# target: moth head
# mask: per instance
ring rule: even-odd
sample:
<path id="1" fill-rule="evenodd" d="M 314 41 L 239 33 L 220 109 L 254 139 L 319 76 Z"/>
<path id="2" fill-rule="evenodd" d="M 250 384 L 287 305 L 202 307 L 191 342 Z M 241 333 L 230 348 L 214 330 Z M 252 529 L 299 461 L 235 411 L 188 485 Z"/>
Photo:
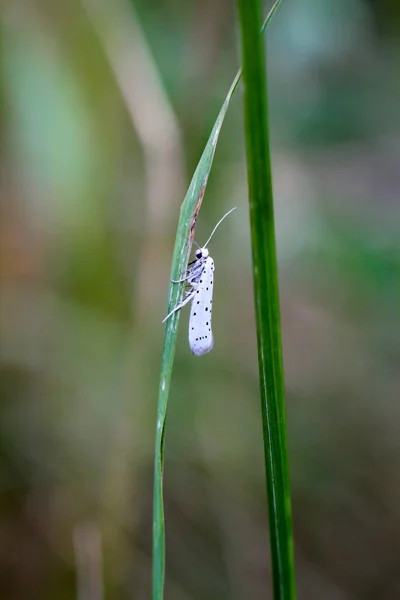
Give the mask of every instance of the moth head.
<path id="1" fill-rule="evenodd" d="M 209 256 L 209 252 L 207 248 L 199 248 L 195 251 L 195 255 L 196 259 L 206 258 Z"/>

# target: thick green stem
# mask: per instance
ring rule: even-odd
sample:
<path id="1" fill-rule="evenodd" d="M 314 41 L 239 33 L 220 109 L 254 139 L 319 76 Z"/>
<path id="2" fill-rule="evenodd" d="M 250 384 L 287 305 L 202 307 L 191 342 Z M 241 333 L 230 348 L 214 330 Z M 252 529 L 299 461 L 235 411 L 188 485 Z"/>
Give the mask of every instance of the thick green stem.
<path id="1" fill-rule="evenodd" d="M 267 102 L 266 65 L 263 38 L 259 34 L 262 16 L 260 0 L 237 0 L 241 30 L 246 148 L 254 280 L 255 308 L 256 313 L 263 434 L 269 514 L 271 551 L 274 599 L 289 600 L 295 599 L 295 587 L 291 506 L 287 455 L 283 366 L 280 321 L 278 277 L 276 253 L 270 151 L 269 144 Z"/>

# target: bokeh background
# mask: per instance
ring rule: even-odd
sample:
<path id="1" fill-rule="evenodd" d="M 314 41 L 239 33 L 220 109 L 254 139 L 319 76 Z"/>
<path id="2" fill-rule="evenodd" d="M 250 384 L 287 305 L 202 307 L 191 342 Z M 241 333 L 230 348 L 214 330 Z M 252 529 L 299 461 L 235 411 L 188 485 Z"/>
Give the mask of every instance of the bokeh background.
<path id="1" fill-rule="evenodd" d="M 238 66 L 238 35 L 234 2 L 181 0 L 3 0 L 0 10 L 1 212 L 0 238 L 0 597 L 5 600 L 106 600 L 150 598 L 153 453 L 157 392 L 170 265 L 180 204 L 219 109 Z M 299 598 L 337 600 L 400 599 L 400 234 L 400 70 L 400 4 L 393 0 L 285 0 L 268 29 L 269 97 L 287 399 L 288 434 Z M 220 216 L 232 206 L 238 207 L 211 242 L 217 270 L 213 353 L 199 359 L 190 355 L 186 334 L 188 309 L 182 315 L 167 421 L 165 484 L 167 544 L 166 599 L 181 600 L 271 598 L 268 532 L 259 400 L 241 98 L 238 92 L 226 118 L 196 232 L 197 242 L 203 242 Z"/>

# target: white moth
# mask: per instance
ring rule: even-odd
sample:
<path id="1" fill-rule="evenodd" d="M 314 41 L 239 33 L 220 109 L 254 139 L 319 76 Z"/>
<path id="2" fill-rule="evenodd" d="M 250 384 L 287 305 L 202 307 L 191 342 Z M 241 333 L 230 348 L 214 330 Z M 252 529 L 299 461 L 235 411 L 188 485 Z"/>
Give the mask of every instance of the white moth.
<path id="1" fill-rule="evenodd" d="M 214 342 L 212 331 L 212 304 L 214 277 L 214 261 L 210 255 L 207 246 L 219 225 L 236 208 L 233 208 L 223 216 L 214 228 L 206 243 L 195 251 L 196 260 L 191 263 L 185 273 L 185 276 L 179 280 L 173 280 L 174 283 L 186 282 L 190 289 L 185 292 L 183 300 L 164 318 L 163 323 L 175 312 L 180 309 L 191 301 L 192 302 L 189 323 L 189 343 L 192 353 L 198 356 L 208 353 L 213 348 Z"/>

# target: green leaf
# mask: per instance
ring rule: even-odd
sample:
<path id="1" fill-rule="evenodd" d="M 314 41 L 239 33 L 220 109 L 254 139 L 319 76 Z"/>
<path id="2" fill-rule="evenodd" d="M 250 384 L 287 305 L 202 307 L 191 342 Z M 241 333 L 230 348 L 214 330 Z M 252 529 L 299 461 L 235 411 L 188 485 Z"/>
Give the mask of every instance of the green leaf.
<path id="1" fill-rule="evenodd" d="M 292 524 L 286 437 L 285 397 L 280 318 L 278 273 L 276 255 L 274 213 L 268 123 L 266 65 L 264 43 L 258 34 L 261 17 L 261 0 L 237 0 L 241 32 L 244 88 L 244 112 L 252 251 L 255 306 L 257 333 L 262 419 L 269 518 L 273 588 L 275 600 L 293 600 L 296 595 L 294 569 Z"/>
<path id="2" fill-rule="evenodd" d="M 152 594 L 153 600 L 162 600 L 164 591 L 165 561 L 165 536 L 163 498 L 164 439 L 167 404 L 170 387 L 176 344 L 180 311 L 176 311 L 166 322 L 159 388 L 155 445 L 154 481 L 153 502 L 153 539 Z M 204 195 L 222 125 L 233 94 L 241 77 L 241 70 L 239 70 L 229 90 L 206 145 L 190 184 L 189 188 L 181 207 L 171 269 L 171 279 L 179 279 L 181 275 L 186 269 L 193 241 L 196 223 Z M 167 314 L 182 300 L 184 284 L 175 284 L 171 282 L 169 289 Z M 277 0 L 270 12 L 262 28 L 263 32 L 282 0 Z"/>

